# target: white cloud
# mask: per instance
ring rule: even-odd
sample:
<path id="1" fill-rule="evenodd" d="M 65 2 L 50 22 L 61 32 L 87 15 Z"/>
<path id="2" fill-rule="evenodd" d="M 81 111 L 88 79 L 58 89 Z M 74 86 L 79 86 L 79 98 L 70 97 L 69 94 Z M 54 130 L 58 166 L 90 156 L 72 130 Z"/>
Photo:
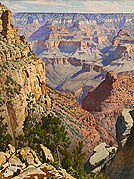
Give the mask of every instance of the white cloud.
<path id="1" fill-rule="evenodd" d="M 107 13 L 111 13 L 126 12 L 128 11 L 129 12 L 131 8 L 132 11 L 132 7 L 128 4 L 127 4 L 126 0 L 122 1 L 118 0 L 120 1 L 114 0 L 109 1 L 107 0 L 100 1 L 96 0 L 90 0 L 88 1 L 82 1 L 83 7 L 85 7 L 85 11 L 89 9 L 90 12 L 96 12 L 103 13 L 103 12 Z"/>
<path id="2" fill-rule="evenodd" d="M 8 4 L 9 2 L 9 0 L 4 0 L 3 2 L 4 4 Z"/>
<path id="3" fill-rule="evenodd" d="M 134 0 L 1 0 L 5 5 L 15 12 L 23 11 L 24 12 L 57 12 L 65 12 L 65 13 L 69 12 L 76 13 L 74 12 L 81 13 L 123 13 L 123 12 L 127 13 L 131 12 L 132 14 L 134 11 Z"/>
<path id="4" fill-rule="evenodd" d="M 12 10 L 16 10 L 21 9 L 19 10 L 24 9 L 25 9 L 27 8 L 18 4 L 12 4 L 11 8 Z"/>
<path id="5" fill-rule="evenodd" d="M 35 0 L 29 1 L 30 0 L 26 1 L 22 1 L 25 3 L 34 5 L 43 6 L 41 5 L 48 6 L 57 6 L 61 7 L 59 6 L 66 7 L 72 7 L 72 5 L 71 5 L 66 2 L 64 2 L 60 0 L 54 1 L 56 0 L 48 0 L 50 1 L 46 0 Z"/>

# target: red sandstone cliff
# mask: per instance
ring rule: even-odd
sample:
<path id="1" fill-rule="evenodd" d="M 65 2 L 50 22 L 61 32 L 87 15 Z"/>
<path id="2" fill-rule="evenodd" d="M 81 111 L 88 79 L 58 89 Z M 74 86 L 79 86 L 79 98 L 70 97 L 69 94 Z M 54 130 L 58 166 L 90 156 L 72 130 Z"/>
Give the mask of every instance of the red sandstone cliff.
<path id="1" fill-rule="evenodd" d="M 124 107 L 125 108 L 129 107 L 131 108 L 134 104 L 134 81 L 133 77 L 128 75 L 129 74 L 121 75 L 116 75 L 112 73 L 108 72 L 106 76 L 105 80 L 94 90 L 91 92 L 89 92 L 88 96 L 84 98 L 82 105 L 83 109 L 84 109 L 94 114 L 97 124 L 103 128 L 105 128 L 111 137 L 112 138 L 116 139 L 116 135 L 115 137 L 116 131 L 115 126 L 117 118 Z M 103 139 L 104 135 L 102 135 Z"/>
<path id="2" fill-rule="evenodd" d="M 88 96 L 84 99 L 82 105 L 83 109 L 84 109 L 91 112 L 100 112 L 105 110 L 109 110 L 110 111 L 116 109 L 118 109 L 132 105 L 133 105 L 134 95 L 134 81 L 133 77 L 130 76 L 126 74 L 127 75 L 118 75 L 118 76 L 112 73 L 108 72 L 105 79 L 96 89 L 91 92 L 89 92 Z"/>

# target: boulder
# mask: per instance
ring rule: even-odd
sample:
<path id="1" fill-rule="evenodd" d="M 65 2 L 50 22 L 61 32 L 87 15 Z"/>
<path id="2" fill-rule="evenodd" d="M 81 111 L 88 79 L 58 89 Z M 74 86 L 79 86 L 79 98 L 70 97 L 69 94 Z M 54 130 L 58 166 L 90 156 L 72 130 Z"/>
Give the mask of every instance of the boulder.
<path id="1" fill-rule="evenodd" d="M 3 175 L 5 178 L 9 178 L 15 176 L 15 175 L 20 173 L 21 172 L 21 168 L 16 166 L 8 166 L 4 172 Z"/>
<path id="2" fill-rule="evenodd" d="M 52 155 L 50 150 L 41 144 L 40 143 L 40 147 L 42 151 L 42 157 L 45 162 L 49 162 L 50 161 L 54 162 L 54 160 L 53 155 Z"/>
<path id="3" fill-rule="evenodd" d="M 4 163 L 6 163 L 6 157 L 4 152 L 0 152 L 0 169 L 1 167 Z"/>
<path id="4" fill-rule="evenodd" d="M 25 164 L 21 162 L 21 161 L 17 156 L 13 155 L 12 155 L 10 159 L 9 157 L 8 163 L 13 166 L 17 166 L 23 168 L 27 167 L 26 166 Z"/>
<path id="5" fill-rule="evenodd" d="M 92 156 L 91 156 L 89 160 L 89 164 L 91 169 L 91 173 L 95 174 L 100 172 L 105 165 L 105 164 L 109 162 L 109 160 L 111 160 L 115 154 L 116 150 L 117 150 L 116 147 L 111 147 L 105 143 L 101 143 L 94 148 L 94 152 Z"/>
<path id="6" fill-rule="evenodd" d="M 8 144 L 8 153 L 11 155 L 15 153 L 16 152 L 15 147 L 10 144 Z"/>
<path id="7" fill-rule="evenodd" d="M 39 179 L 45 179 L 49 178 L 60 179 L 75 179 L 71 175 L 67 173 L 65 169 L 59 168 L 61 169 L 57 169 L 53 166 L 47 163 L 43 163 L 43 165 L 39 160 L 35 152 L 29 147 L 24 147 L 26 148 L 18 149 L 14 154 L 9 157 L 11 158 L 6 158 L 6 153 L 0 152 L 0 161 L 2 161 L 1 165 L 0 174 L 0 179 L 4 179 L 6 178 L 11 179 L 9 178 L 18 179 L 26 179 L 30 178 Z M 45 156 L 47 161 L 54 161 L 53 157 L 51 153 L 47 148 L 42 145 L 40 145 Z"/>
<path id="8" fill-rule="evenodd" d="M 26 166 L 30 165 L 39 166 L 41 163 L 36 154 L 30 147 L 27 147 L 23 148 L 19 150 L 18 149 L 19 158 L 20 158 L 22 162 L 26 164 Z"/>

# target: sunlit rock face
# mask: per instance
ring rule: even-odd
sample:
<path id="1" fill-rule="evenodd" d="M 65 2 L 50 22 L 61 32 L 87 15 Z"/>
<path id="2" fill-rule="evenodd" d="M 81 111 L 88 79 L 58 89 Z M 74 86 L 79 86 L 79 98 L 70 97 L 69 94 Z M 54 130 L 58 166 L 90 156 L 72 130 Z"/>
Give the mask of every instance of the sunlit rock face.
<path id="1" fill-rule="evenodd" d="M 5 118 L 5 122 L 7 122 L 8 126 L 8 131 L 13 137 L 13 139 L 22 132 L 23 123 L 27 114 L 27 102 L 28 94 L 33 94 L 33 99 L 36 105 L 41 96 L 46 94 L 46 88 L 45 65 L 33 52 L 29 44 L 26 40 L 24 36 L 20 36 L 17 31 L 13 26 L 11 20 L 12 22 L 12 15 L 11 11 L 4 6 L 0 4 L 0 48 L 0 87 L 1 91 L 0 96 L 0 104 L 1 116 Z"/>
<path id="2" fill-rule="evenodd" d="M 9 144 L 6 152 L 0 152 L 0 178 L 2 179 L 9 178 L 18 179 L 35 178 L 39 179 L 41 178 L 45 178 L 43 179 L 54 177 L 52 178 L 61 179 L 76 179 L 70 175 L 66 170 L 61 168 L 59 169 L 55 168 L 54 166 L 50 164 L 50 160 L 48 159 L 51 159 L 51 162 L 55 162 L 54 161 L 52 154 L 49 149 L 48 149 L 44 146 L 41 143 L 40 148 L 40 152 L 46 157 L 43 157 L 39 159 L 38 157 L 38 153 L 37 153 L 29 147 L 25 147 L 17 150 L 12 146 Z"/>

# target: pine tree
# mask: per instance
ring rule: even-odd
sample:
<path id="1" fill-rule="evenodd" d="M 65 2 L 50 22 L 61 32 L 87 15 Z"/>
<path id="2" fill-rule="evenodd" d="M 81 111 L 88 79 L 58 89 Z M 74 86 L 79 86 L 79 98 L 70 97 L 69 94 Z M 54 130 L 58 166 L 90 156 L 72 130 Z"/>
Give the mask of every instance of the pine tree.
<path id="1" fill-rule="evenodd" d="M 5 151 L 7 147 L 7 146 L 12 140 L 12 139 L 11 135 L 7 133 L 7 128 L 8 126 L 6 122 L 4 125 L 4 119 L 1 115 L 0 118 L 0 151 Z"/>

